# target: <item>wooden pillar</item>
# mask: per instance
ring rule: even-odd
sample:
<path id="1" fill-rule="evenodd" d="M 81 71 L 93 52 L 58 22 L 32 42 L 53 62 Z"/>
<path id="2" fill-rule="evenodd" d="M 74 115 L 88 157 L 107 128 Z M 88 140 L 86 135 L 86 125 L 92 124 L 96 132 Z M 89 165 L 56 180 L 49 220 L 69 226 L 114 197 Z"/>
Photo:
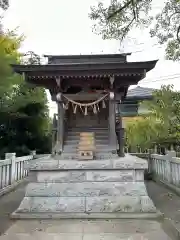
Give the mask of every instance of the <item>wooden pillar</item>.
<path id="1" fill-rule="evenodd" d="M 123 124 L 122 115 L 120 110 L 118 107 L 118 118 L 116 122 L 116 133 L 119 147 L 119 151 L 118 154 L 120 157 L 124 157 L 125 153 L 124 155 L 124 147 L 125 143 L 124 134 L 125 133 Z"/>
<path id="2" fill-rule="evenodd" d="M 52 154 L 55 154 L 55 150 L 57 139 L 57 114 L 54 114 L 53 118 L 53 122 L 52 135 Z"/>
<path id="3" fill-rule="evenodd" d="M 115 127 L 115 119 L 116 121 L 115 116 L 116 112 L 115 111 L 115 101 L 114 92 L 112 91 L 110 92 L 109 103 L 109 146 L 112 150 L 113 153 L 116 153 L 117 151 L 117 146 Z"/>
<path id="4" fill-rule="evenodd" d="M 57 97 L 57 105 L 58 111 L 57 128 L 57 137 L 56 148 L 55 146 L 56 152 L 57 154 L 61 154 L 63 149 L 64 135 L 64 110 L 63 106 L 62 97 L 60 93 L 59 93 Z"/>
<path id="5" fill-rule="evenodd" d="M 119 118 L 120 122 L 120 142 L 119 151 L 119 155 L 120 157 L 124 157 L 125 154 L 124 153 L 125 137 L 124 138 L 125 132 L 125 131 L 122 120 L 122 116 L 120 113 L 120 120 Z"/>

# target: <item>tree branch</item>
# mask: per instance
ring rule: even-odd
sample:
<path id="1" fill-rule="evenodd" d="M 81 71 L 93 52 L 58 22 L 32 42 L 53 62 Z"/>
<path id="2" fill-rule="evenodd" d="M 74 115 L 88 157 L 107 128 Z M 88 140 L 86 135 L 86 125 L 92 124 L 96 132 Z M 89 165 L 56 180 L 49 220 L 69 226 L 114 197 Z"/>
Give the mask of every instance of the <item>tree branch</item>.
<path id="1" fill-rule="evenodd" d="M 176 37 L 178 42 L 180 43 L 180 35 L 179 37 L 180 31 L 180 24 L 177 29 Z M 169 18 L 169 24 L 170 26 L 171 19 L 174 15 L 179 14 L 180 14 L 180 11 L 176 11 L 170 15 Z"/>
<path id="2" fill-rule="evenodd" d="M 133 10 L 133 14 L 136 21 L 138 19 L 137 14 L 137 2 L 136 4 L 134 0 L 132 0 Z"/>
<path id="3" fill-rule="evenodd" d="M 126 3 L 120 8 L 113 13 L 107 17 L 107 20 L 109 20 L 119 13 L 120 12 L 129 6 L 132 2 L 132 0 L 131 0 Z"/>
<path id="4" fill-rule="evenodd" d="M 133 18 L 130 22 L 126 27 L 124 33 L 122 37 L 123 40 L 125 36 L 128 30 L 128 29 L 133 22 L 135 20 L 136 20 L 135 16 L 133 16 Z"/>
<path id="5" fill-rule="evenodd" d="M 171 21 L 171 19 L 172 17 L 177 14 L 180 14 L 180 11 L 177 11 L 173 13 L 169 16 L 169 25 Z"/>
<path id="6" fill-rule="evenodd" d="M 180 44 L 180 35 L 179 37 L 180 33 L 180 26 L 179 24 L 177 31 L 177 36 L 176 34 L 177 38 L 177 40 Z"/>

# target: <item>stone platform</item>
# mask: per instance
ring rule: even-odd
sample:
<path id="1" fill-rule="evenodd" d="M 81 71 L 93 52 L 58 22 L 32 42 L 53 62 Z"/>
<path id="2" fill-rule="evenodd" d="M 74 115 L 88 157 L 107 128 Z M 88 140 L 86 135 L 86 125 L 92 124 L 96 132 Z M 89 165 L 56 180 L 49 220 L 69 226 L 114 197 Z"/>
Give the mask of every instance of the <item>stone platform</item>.
<path id="1" fill-rule="evenodd" d="M 103 160 L 82 161 L 72 160 L 57 160 L 50 158 L 32 161 L 29 166 L 30 170 L 36 172 L 37 177 L 37 181 L 30 183 L 27 187 L 25 196 L 19 207 L 12 215 L 13 218 L 156 218 L 161 215 L 156 209 L 152 201 L 148 196 L 144 182 L 144 171 L 147 167 L 147 161 L 141 159 L 127 154 L 124 158 Z"/>

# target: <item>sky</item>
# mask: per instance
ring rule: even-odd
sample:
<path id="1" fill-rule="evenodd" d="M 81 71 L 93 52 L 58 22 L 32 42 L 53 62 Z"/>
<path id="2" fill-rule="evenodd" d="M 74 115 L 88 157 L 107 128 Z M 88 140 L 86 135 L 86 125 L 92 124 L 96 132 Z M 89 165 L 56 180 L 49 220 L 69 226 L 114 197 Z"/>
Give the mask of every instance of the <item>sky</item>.
<path id="1" fill-rule="evenodd" d="M 132 52 L 132 55 L 128 57 L 128 61 L 145 61 L 158 59 L 159 60 L 156 66 L 152 71 L 148 73 L 146 78 L 139 83 L 140 86 L 158 88 L 163 84 L 173 84 L 176 89 L 180 90 L 180 63 L 165 60 L 164 53 L 164 47 L 156 44 L 156 41 L 150 37 L 147 29 L 131 32 L 132 38 L 125 43 L 120 47 L 119 41 L 111 40 L 102 40 L 101 36 L 95 35 L 92 31 L 92 21 L 88 18 L 88 14 L 90 11 L 90 6 L 97 4 L 97 0 L 50 0 L 10 0 L 10 7 L 4 14 L 3 24 L 6 29 L 12 30 L 18 27 L 19 34 L 24 34 L 26 38 L 21 48 L 21 52 L 33 51 L 38 54 L 42 55 L 47 54 L 55 55 L 70 54 L 88 54 L 111 53 L 119 53 L 120 49 L 125 52 Z M 48 96 L 51 116 L 56 112 L 56 103 L 51 102 L 49 94 Z M 156 4 L 153 8 L 158 11 L 162 6 L 161 3 L 164 0 L 156 0 Z M 103 0 L 108 4 L 109 0 Z"/>

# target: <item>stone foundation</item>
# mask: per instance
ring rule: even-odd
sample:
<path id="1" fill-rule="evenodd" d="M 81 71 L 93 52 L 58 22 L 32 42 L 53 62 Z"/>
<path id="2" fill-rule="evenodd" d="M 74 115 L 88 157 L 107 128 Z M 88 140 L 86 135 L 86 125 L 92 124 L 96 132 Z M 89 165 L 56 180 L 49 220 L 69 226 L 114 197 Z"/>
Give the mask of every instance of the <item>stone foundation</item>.
<path id="1" fill-rule="evenodd" d="M 153 218 L 159 216 L 159 214 L 150 198 L 148 196 L 144 182 L 144 171 L 147 167 L 147 161 L 138 158 L 133 156 L 127 155 L 126 157 L 118 159 L 84 161 L 68 160 L 57 160 L 50 158 L 31 162 L 30 169 L 37 172 L 37 178 L 36 182 L 30 183 L 27 187 L 25 196 L 19 207 L 12 216 L 14 218 L 42 218 L 66 218 L 64 217 L 79 218 L 133 218 Z"/>

